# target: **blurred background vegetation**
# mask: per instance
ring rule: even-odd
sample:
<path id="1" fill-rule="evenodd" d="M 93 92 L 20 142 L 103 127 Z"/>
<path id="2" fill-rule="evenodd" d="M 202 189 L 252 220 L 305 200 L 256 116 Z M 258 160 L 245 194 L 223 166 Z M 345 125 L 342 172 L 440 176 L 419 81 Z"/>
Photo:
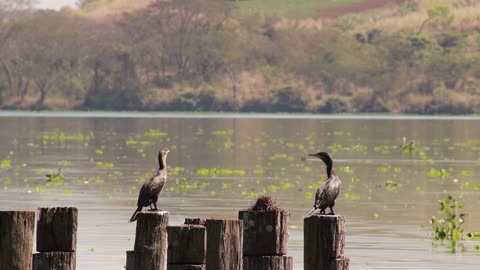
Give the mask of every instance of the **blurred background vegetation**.
<path id="1" fill-rule="evenodd" d="M 78 3 L 78 8 L 64 8 L 58 11 L 32 9 L 32 0 L 0 0 L 0 109 L 51 109 L 187 111 L 304 112 L 332 113 L 347 112 L 384 112 L 430 114 L 467 114 L 480 113 L 480 0 L 343 0 L 331 1 L 243 0 L 237 1 L 215 0 L 83 0 Z"/>

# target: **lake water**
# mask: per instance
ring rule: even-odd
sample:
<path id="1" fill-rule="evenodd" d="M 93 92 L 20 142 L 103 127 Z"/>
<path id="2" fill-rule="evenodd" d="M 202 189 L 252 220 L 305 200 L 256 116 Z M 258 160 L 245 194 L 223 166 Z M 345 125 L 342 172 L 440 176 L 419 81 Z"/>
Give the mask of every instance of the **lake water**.
<path id="1" fill-rule="evenodd" d="M 452 195 L 465 205 L 465 231 L 480 231 L 480 213 L 477 209 L 480 202 L 480 118 L 452 118 L 365 116 L 330 117 L 278 115 L 181 114 L 47 113 L 17 113 L 5 112 L 0 114 L 0 210 L 34 210 L 38 207 L 55 206 L 73 206 L 79 209 L 77 269 L 124 269 L 126 251 L 133 249 L 135 225 L 127 222 L 134 210 L 139 189 L 144 180 L 157 166 L 156 156 L 159 148 L 168 147 L 171 151 L 168 157 L 169 179 L 158 203 L 159 208 L 170 211 L 170 225 L 182 224 L 185 217 L 236 218 L 239 210 L 248 208 L 257 193 L 268 193 L 290 214 L 289 255 L 294 256 L 294 269 L 303 269 L 303 215 L 311 206 L 316 188 L 326 178 L 324 164 L 319 160 L 303 157 L 321 150 L 330 152 L 335 159 L 334 168 L 344 184 L 335 210 L 346 217 L 347 234 L 345 255 L 351 259 L 351 269 L 480 269 L 480 252 L 474 248 L 480 241 L 466 241 L 453 253 L 440 243 L 432 243 L 429 220 L 433 215 L 440 216 L 438 201 Z M 47 182 L 45 174 L 59 170 L 65 177 L 64 181 Z M 405 136 L 407 142 L 415 141 L 415 151 L 403 151 L 400 146 Z"/>

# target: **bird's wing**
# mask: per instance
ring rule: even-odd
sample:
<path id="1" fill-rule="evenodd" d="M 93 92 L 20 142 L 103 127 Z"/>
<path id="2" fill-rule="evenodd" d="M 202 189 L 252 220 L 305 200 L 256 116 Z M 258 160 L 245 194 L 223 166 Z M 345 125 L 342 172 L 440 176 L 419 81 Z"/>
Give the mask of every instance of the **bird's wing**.
<path id="1" fill-rule="evenodd" d="M 315 207 L 318 208 L 319 208 L 323 201 L 324 202 L 326 199 L 326 193 L 325 191 L 327 187 L 326 183 L 323 183 L 317 190 L 315 200 Z"/>
<path id="2" fill-rule="evenodd" d="M 147 183 L 143 184 L 141 189 L 139 193 L 138 201 L 137 202 L 137 206 L 148 206 L 148 189 L 146 184 Z"/>

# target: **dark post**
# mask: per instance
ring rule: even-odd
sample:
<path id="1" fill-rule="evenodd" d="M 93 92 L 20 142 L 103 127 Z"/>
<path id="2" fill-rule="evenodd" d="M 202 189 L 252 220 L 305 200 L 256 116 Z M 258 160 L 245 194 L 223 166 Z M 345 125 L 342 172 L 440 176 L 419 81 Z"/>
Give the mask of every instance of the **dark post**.
<path id="1" fill-rule="evenodd" d="M 32 265 L 32 255 L 35 220 L 35 211 L 0 211 L 0 270 L 20 270 L 31 269 Z"/>
<path id="2" fill-rule="evenodd" d="M 154 211 L 150 212 L 140 212 L 137 216 L 137 220 L 135 242 L 133 251 L 127 251 L 127 257 L 126 270 L 165 270 L 166 265 L 167 239 L 168 212 L 164 211 Z"/>
<path id="3" fill-rule="evenodd" d="M 206 257 L 206 230 L 205 226 L 197 225 L 182 225 L 180 226 L 167 226 L 168 236 L 168 249 L 167 260 L 168 264 L 167 269 L 170 270 L 204 269 L 205 269 Z"/>
<path id="4" fill-rule="evenodd" d="M 77 238 L 78 212 L 77 208 L 60 208 L 40 208 L 37 210 L 38 214 L 37 221 L 37 234 L 36 238 L 37 242 L 37 251 L 40 252 L 33 255 L 33 270 L 75 270 L 76 266 L 76 248 Z"/>
<path id="5" fill-rule="evenodd" d="M 343 254 L 345 242 L 345 220 L 343 216 L 339 215 L 315 215 L 304 219 L 304 270 L 316 270 L 320 269 L 331 270 L 349 270 L 349 258 L 343 257 Z"/>
<path id="6" fill-rule="evenodd" d="M 206 219 L 207 237 L 207 245 L 206 270 L 242 270 L 242 258 L 243 232 L 242 221 L 238 220 L 224 220 Z"/>
<path id="7" fill-rule="evenodd" d="M 278 208 L 269 196 L 265 195 L 260 195 L 254 206 L 247 210 L 239 211 L 239 218 L 243 223 L 243 270 L 262 270 L 266 269 L 273 270 L 293 270 L 292 257 L 285 256 L 287 252 L 288 238 L 288 228 L 287 226 L 289 214 L 282 209 Z"/>

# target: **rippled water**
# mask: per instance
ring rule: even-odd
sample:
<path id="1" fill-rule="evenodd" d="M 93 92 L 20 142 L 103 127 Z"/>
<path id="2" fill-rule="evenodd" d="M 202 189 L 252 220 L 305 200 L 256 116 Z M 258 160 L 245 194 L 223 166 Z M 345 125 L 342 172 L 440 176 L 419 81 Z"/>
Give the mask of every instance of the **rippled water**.
<path id="1" fill-rule="evenodd" d="M 277 115 L 154 114 L 44 113 L 0 113 L 0 161 L 0 210 L 32 210 L 42 206 L 74 206 L 79 208 L 78 269 L 122 269 L 125 264 L 125 251 L 133 249 L 135 225 L 127 222 L 134 209 L 139 189 L 143 181 L 155 168 L 157 151 L 164 146 L 171 149 L 168 159 L 169 173 L 168 183 L 158 203 L 159 207 L 170 212 L 170 225 L 181 224 L 185 217 L 236 218 L 238 210 L 248 207 L 256 193 L 270 193 L 284 209 L 290 212 L 289 254 L 294 256 L 295 269 L 303 269 L 303 215 L 312 204 L 315 190 L 325 177 L 325 168 L 321 161 L 302 157 L 320 150 L 330 151 L 336 161 L 334 167 L 343 182 L 342 191 L 335 210 L 346 217 L 347 237 L 345 255 L 351 258 L 351 269 L 478 269 L 480 265 L 480 252 L 473 249 L 480 241 L 463 241 L 464 252 L 450 253 L 448 248 L 432 244 L 428 220 L 433 215 L 438 215 L 438 200 L 452 194 L 465 206 L 466 220 L 464 231 L 480 231 L 479 191 L 472 186 L 479 184 L 480 118 L 375 117 L 361 116 L 330 117 Z M 44 175 L 60 169 L 65 178 L 64 182 L 48 183 Z M 416 143 L 415 152 L 403 152 L 399 146 L 405 138 Z M 445 172 L 443 177 L 431 175 L 432 169 Z M 399 185 L 390 189 L 386 187 L 387 180 Z"/>

